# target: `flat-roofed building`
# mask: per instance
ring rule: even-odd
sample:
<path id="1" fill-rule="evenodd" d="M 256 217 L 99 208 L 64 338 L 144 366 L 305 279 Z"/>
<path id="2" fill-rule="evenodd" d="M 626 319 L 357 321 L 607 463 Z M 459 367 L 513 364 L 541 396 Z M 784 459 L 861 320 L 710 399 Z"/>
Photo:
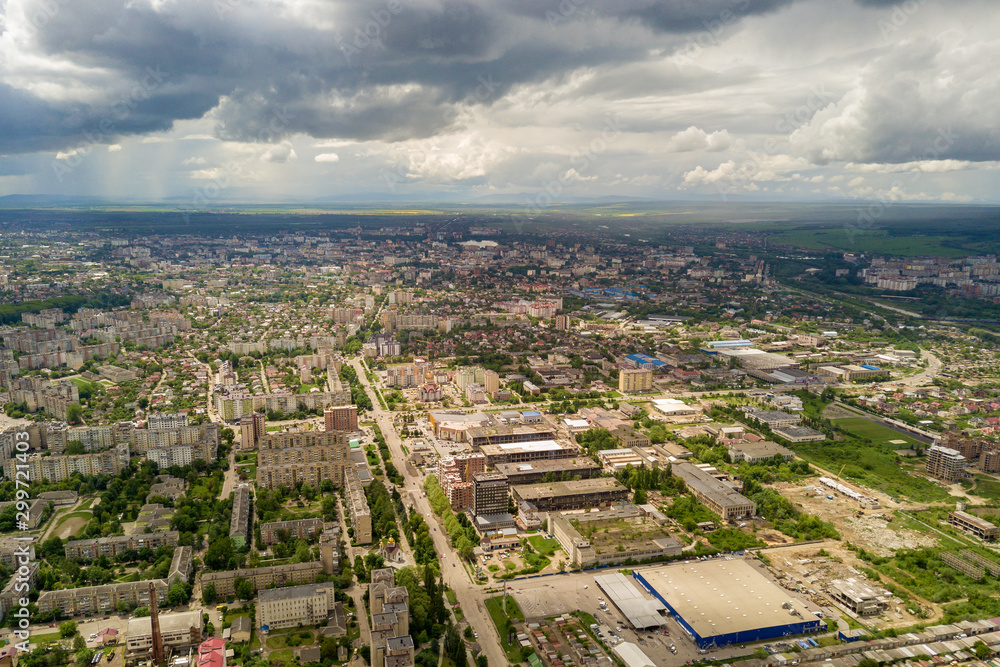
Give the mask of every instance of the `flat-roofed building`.
<path id="1" fill-rule="evenodd" d="M 329 406 L 324 409 L 324 423 L 326 431 L 348 431 L 353 432 L 358 430 L 357 405 L 346 405 L 344 406 Z"/>
<path id="2" fill-rule="evenodd" d="M 802 414 L 791 414 L 783 411 L 771 410 L 765 410 L 753 407 L 744 408 L 744 413 L 748 417 L 756 420 L 772 429 L 776 428 L 789 427 L 799 424 L 802 420 Z"/>
<path id="3" fill-rule="evenodd" d="M 64 544 L 65 558 L 85 561 L 94 560 L 103 556 L 113 559 L 117 556 L 127 551 L 139 551 L 146 548 L 154 551 L 162 546 L 172 547 L 177 545 L 179 537 L 179 531 L 170 531 L 163 533 L 143 533 L 130 535 L 114 536 L 70 541 Z"/>
<path id="4" fill-rule="evenodd" d="M 348 433 L 341 431 L 326 431 L 322 432 L 303 432 L 268 434 L 261 438 L 258 456 L 257 484 L 268 489 L 283 487 L 291 488 L 299 481 L 316 488 L 324 481 L 330 480 L 335 486 L 343 486 L 345 469 L 350 466 Z"/>
<path id="5" fill-rule="evenodd" d="M 304 519 L 264 523 L 260 525 L 261 538 L 265 545 L 271 545 L 292 539 L 299 539 L 314 542 L 324 529 L 324 521 L 320 518 Z"/>
<path id="6" fill-rule="evenodd" d="M 474 516 L 488 516 L 506 513 L 508 509 L 508 503 L 509 485 L 507 476 L 498 472 L 485 472 L 473 475 L 473 504 L 472 511 Z"/>
<path id="7" fill-rule="evenodd" d="M 511 491 L 516 505 L 526 501 L 541 512 L 577 509 L 607 505 L 628 500 L 629 489 L 613 478 L 595 478 L 583 480 L 514 486 Z"/>
<path id="8" fill-rule="evenodd" d="M 683 479 L 687 487 L 701 503 L 720 516 L 725 522 L 756 514 L 756 503 L 747 498 L 731 487 L 717 479 L 709 473 L 694 465 L 686 462 L 673 463 L 672 472 Z"/>
<path id="9" fill-rule="evenodd" d="M 780 456 L 787 461 L 794 459 L 794 453 L 782 446 L 774 442 L 765 440 L 756 442 L 742 442 L 729 445 L 728 450 L 733 463 L 744 462 L 755 464 L 769 461 L 776 456 Z"/>
<path id="10" fill-rule="evenodd" d="M 251 499 L 249 486 L 241 485 L 235 489 L 231 517 L 230 537 L 233 541 L 235 548 L 243 548 L 249 538 L 251 521 L 250 510 Z"/>
<path id="11" fill-rule="evenodd" d="M 1000 528 L 996 525 L 986 520 L 963 511 L 954 511 L 949 513 L 949 523 L 954 526 L 964 531 L 972 534 L 984 540 L 995 540 L 1000 534 Z"/>
<path id="12" fill-rule="evenodd" d="M 182 648 L 197 645 L 202 641 L 202 610 L 184 612 L 165 614 L 159 614 L 158 618 L 160 631 L 164 647 Z M 128 623 L 126 651 L 128 656 L 136 656 L 145 654 L 151 651 L 153 644 L 151 617 L 132 618 Z"/>
<path id="13" fill-rule="evenodd" d="M 525 425 L 493 424 L 493 425 L 470 428 L 467 433 L 467 439 L 474 451 L 480 451 L 483 446 L 490 445 L 504 445 L 542 441 L 549 441 L 557 436 L 552 429 L 542 426 L 538 427 Z M 533 419 L 532 414 L 540 420 L 542 415 L 533 411 L 526 411 L 519 419 Z"/>
<path id="14" fill-rule="evenodd" d="M 678 399 L 666 398 L 664 399 L 653 399 L 652 404 L 653 408 L 668 418 L 685 417 L 695 416 L 700 411 Z"/>
<path id="15" fill-rule="evenodd" d="M 323 583 L 262 590 L 257 595 L 256 616 L 261 629 L 267 631 L 292 627 L 321 624 L 327 620 L 336 603 L 335 596 L 336 589 L 332 581 Z"/>
<path id="16" fill-rule="evenodd" d="M 646 369 L 621 369 L 619 372 L 619 392 L 629 394 L 651 391 L 653 389 L 652 370 Z"/>
<path id="17" fill-rule="evenodd" d="M 963 478 L 967 460 L 957 450 L 937 445 L 933 445 L 928 449 L 926 459 L 926 472 L 931 476 L 941 480 L 951 482 L 958 481 Z"/>
<path id="18" fill-rule="evenodd" d="M 237 578 L 249 580 L 255 592 L 272 586 L 279 587 L 291 584 L 298 584 L 313 583 L 317 575 L 325 570 L 320 562 L 299 563 L 224 571 L 203 573 L 201 577 L 202 587 L 213 584 L 218 595 L 222 598 L 232 598 L 235 594 L 235 583 Z"/>
<path id="19" fill-rule="evenodd" d="M 794 426 L 789 426 L 772 428 L 772 433 L 777 436 L 793 443 L 812 442 L 824 441 L 826 438 L 825 434 L 821 432 L 805 426 L 798 425 Z"/>
<path id="20" fill-rule="evenodd" d="M 868 616 L 880 614 L 887 609 L 890 595 L 884 590 L 877 590 L 868 584 L 856 578 L 852 578 L 831 581 L 828 591 L 832 598 L 859 616 Z"/>
<path id="21" fill-rule="evenodd" d="M 519 463 L 550 459 L 561 459 L 572 458 L 581 456 L 579 448 L 572 444 L 560 442 L 553 440 L 542 440 L 516 443 L 483 445 L 478 449 L 486 458 L 486 467 L 493 467 L 501 463 Z"/>
<path id="22" fill-rule="evenodd" d="M 149 605 L 149 584 L 153 584 L 158 604 L 166 605 L 169 586 L 166 580 L 156 580 L 119 583 L 77 588 L 42 591 L 39 595 L 37 602 L 40 613 L 49 613 L 59 609 L 65 616 L 87 615 L 99 613 L 114 613 L 120 603 L 130 608 Z"/>
<path id="23" fill-rule="evenodd" d="M 501 463 L 494 466 L 496 471 L 506 475 L 511 486 L 544 482 L 548 479 L 554 481 L 570 481 L 574 479 L 587 479 L 599 476 L 601 467 L 589 458 L 581 456 L 575 459 L 565 459 L 543 460 L 521 463 Z"/>

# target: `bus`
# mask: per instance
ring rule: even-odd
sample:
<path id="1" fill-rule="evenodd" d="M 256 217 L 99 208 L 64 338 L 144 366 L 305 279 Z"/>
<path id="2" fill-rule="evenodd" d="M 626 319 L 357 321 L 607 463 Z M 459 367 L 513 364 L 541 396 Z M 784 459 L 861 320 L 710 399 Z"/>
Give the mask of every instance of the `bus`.
<path id="1" fill-rule="evenodd" d="M 226 608 L 226 605 L 217 605 L 216 608 L 217 611 L 221 611 Z"/>

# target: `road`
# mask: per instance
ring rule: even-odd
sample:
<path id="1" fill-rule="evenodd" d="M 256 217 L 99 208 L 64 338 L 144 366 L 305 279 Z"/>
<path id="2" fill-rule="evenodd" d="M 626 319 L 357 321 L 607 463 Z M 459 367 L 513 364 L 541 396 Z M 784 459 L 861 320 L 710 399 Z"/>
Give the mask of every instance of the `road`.
<path id="1" fill-rule="evenodd" d="M 483 602 L 479 587 L 472 582 L 458 555 L 452 548 L 443 534 L 437 521 L 430 518 L 434 516 L 422 487 L 422 480 L 418 477 L 407 474 L 406 458 L 402 448 L 402 443 L 393 425 L 392 413 L 381 409 L 360 359 L 355 359 L 351 362 L 361 383 L 372 402 L 374 417 L 385 439 L 394 460 L 400 463 L 397 467 L 405 477 L 404 496 L 415 509 L 427 519 L 432 528 L 431 535 L 438 553 L 446 556 L 441 560 L 443 580 L 454 592 L 466 619 L 479 634 L 479 642 L 483 652 L 487 657 L 490 665 L 504 665 L 508 662 L 500 644 L 499 637 Z"/>

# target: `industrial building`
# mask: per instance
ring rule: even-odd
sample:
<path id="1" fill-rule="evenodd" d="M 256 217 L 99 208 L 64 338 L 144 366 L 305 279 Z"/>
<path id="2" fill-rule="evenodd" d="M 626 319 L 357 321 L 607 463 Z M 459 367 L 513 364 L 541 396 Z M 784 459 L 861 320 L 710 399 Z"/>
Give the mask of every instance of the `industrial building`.
<path id="1" fill-rule="evenodd" d="M 633 577 L 645 590 L 665 605 L 669 612 L 700 648 L 705 649 L 733 644 L 742 644 L 826 630 L 826 623 L 817 617 L 803 602 L 772 582 L 751 563 L 741 559 L 725 560 L 712 560 L 633 570 Z"/>
<path id="2" fill-rule="evenodd" d="M 596 478 L 592 479 L 516 486 L 511 489 L 515 503 L 528 502 L 540 512 L 557 511 L 586 508 L 626 501 L 629 497 L 629 489 L 613 478 Z"/>
<path id="3" fill-rule="evenodd" d="M 861 616 L 877 615 L 883 612 L 888 606 L 890 594 L 884 590 L 878 590 L 858 579 L 854 577 L 842 580 L 835 580 L 830 582 L 828 592 L 832 598 L 855 614 Z"/>
<path id="4" fill-rule="evenodd" d="M 657 599 L 650 600 L 645 597 L 637 587 L 635 583 L 620 573 L 615 573 L 595 576 L 594 580 L 598 587 L 608 596 L 608 600 L 623 614 L 634 629 L 641 630 L 663 626 L 665 620 L 662 612 L 666 611 L 665 605 Z"/>
<path id="5" fill-rule="evenodd" d="M 496 471 L 507 475 L 510 486 L 538 483 L 550 479 L 557 481 L 566 481 L 576 479 L 587 479 L 598 476 L 602 468 L 588 457 L 581 457 L 574 459 L 565 459 L 543 460 L 526 463 L 500 463 L 495 466 Z"/>
<path id="6" fill-rule="evenodd" d="M 688 489 L 699 501 L 721 517 L 725 522 L 756 514 L 756 504 L 738 492 L 730 486 L 718 480 L 711 474 L 692 464 L 684 462 L 679 462 L 672 465 L 673 474 L 682 478 Z"/>
<path id="7" fill-rule="evenodd" d="M 479 451 L 486 457 L 486 466 L 494 467 L 502 463 L 521 463 L 545 460 L 575 458 L 581 456 L 579 448 L 574 445 L 561 443 L 551 439 L 502 444 L 485 444 L 479 447 Z"/>
<path id="8" fill-rule="evenodd" d="M 202 641 L 202 614 L 200 610 L 167 614 L 158 615 L 160 633 L 162 637 L 163 646 L 179 648 L 193 646 Z M 151 617 L 146 617 L 129 619 L 127 630 L 127 656 L 133 656 L 148 653 L 153 645 L 153 638 Z"/>
<path id="9" fill-rule="evenodd" d="M 746 462 L 750 464 L 762 463 L 772 460 L 774 456 L 780 456 L 787 461 L 794 458 L 794 453 L 782 446 L 772 441 L 760 441 L 756 442 L 742 442 L 729 445 L 728 452 L 733 463 Z"/>
<path id="10" fill-rule="evenodd" d="M 995 524 L 963 511 L 954 511 L 949 513 L 949 523 L 954 526 L 964 531 L 972 534 L 984 540 L 995 540 L 1000 534 L 1000 528 Z"/>

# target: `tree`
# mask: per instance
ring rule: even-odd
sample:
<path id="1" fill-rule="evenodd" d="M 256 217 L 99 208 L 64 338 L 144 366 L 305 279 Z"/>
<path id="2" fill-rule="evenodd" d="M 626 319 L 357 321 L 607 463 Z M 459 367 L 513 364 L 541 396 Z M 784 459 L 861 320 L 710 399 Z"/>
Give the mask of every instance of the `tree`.
<path id="1" fill-rule="evenodd" d="M 979 660 L 986 660 L 991 654 L 991 650 L 983 641 L 979 640 L 973 646 L 976 655 Z"/>
<path id="2" fill-rule="evenodd" d="M 66 413 L 66 421 L 71 424 L 82 424 L 82 416 L 83 410 L 80 404 L 76 403 L 72 403 L 67 406 Z"/>
<path id="3" fill-rule="evenodd" d="M 186 582 L 182 581 L 178 581 L 171 585 L 168 591 L 168 604 L 171 606 L 177 606 L 182 604 L 190 598 L 191 594 L 191 586 Z"/>
<path id="4" fill-rule="evenodd" d="M 216 589 L 214 583 L 207 583 L 203 588 L 203 594 L 202 599 L 204 604 L 208 605 L 214 602 L 217 598 L 217 594 Z"/>
<path id="5" fill-rule="evenodd" d="M 67 621 L 58 625 L 61 638 L 67 638 L 71 637 L 76 634 L 77 630 L 77 623 L 74 621 Z"/>
<path id="6" fill-rule="evenodd" d="M 72 646 L 75 653 L 81 650 L 86 648 L 86 642 L 82 635 L 76 635 L 73 639 Z"/>
<path id="7" fill-rule="evenodd" d="M 222 535 L 215 540 L 209 547 L 205 556 L 205 564 L 214 570 L 224 570 L 228 568 L 229 560 L 233 557 L 234 552 L 231 538 L 227 535 Z"/>
<path id="8" fill-rule="evenodd" d="M 244 600 L 249 600 L 253 595 L 253 586 L 251 581 L 245 578 L 237 577 L 235 581 L 235 590 L 238 598 Z"/>

